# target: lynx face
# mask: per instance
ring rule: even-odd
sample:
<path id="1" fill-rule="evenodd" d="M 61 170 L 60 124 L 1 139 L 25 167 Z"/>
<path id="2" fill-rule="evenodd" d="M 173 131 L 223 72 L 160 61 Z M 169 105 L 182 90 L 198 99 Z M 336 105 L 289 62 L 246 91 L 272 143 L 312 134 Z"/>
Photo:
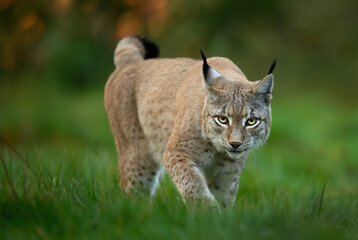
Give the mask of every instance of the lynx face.
<path id="1" fill-rule="evenodd" d="M 232 158 L 237 158 L 242 153 L 258 147 L 264 143 L 268 139 L 271 123 L 271 114 L 270 105 L 266 104 L 262 96 L 254 94 L 251 90 L 255 83 L 253 85 L 244 87 L 236 86 L 235 90 L 222 95 L 216 95 L 210 94 L 207 99 L 207 110 L 205 122 L 207 138 L 215 147 L 217 151 L 225 153 Z"/>
<path id="2" fill-rule="evenodd" d="M 204 61 L 202 79 L 202 86 L 207 91 L 207 96 L 203 112 L 203 135 L 207 140 L 211 142 L 218 152 L 226 153 L 230 158 L 238 158 L 242 153 L 258 147 L 266 141 L 269 135 L 271 123 L 271 105 L 273 82 L 273 76 L 271 72 L 275 64 L 271 67 L 269 74 L 263 80 L 255 82 L 243 81 L 228 78 L 218 72 L 207 64 L 205 56 L 202 54 Z"/>

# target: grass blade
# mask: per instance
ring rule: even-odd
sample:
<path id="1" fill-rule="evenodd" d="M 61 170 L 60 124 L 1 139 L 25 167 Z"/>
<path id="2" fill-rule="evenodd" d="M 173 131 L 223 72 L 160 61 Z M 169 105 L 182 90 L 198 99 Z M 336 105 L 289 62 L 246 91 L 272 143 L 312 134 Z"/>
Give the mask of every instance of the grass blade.
<path id="1" fill-rule="evenodd" d="M 2 163 L 6 176 L 12 192 L 13 197 L 17 199 L 18 199 L 18 195 L 13 185 L 7 170 L 6 165 L 2 156 L 0 152 L 0 159 Z"/>

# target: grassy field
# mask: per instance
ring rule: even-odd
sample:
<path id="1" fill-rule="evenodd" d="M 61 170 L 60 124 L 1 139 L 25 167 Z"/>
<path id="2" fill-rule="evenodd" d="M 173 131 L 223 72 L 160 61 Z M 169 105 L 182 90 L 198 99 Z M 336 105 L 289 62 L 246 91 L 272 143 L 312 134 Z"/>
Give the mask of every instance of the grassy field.
<path id="1" fill-rule="evenodd" d="M 217 212 L 185 206 L 171 181 L 166 175 L 157 194 L 152 201 L 138 197 L 128 197 L 121 193 L 117 186 L 119 179 L 116 170 L 117 166 L 115 149 L 103 105 L 102 89 L 75 94 L 50 88 L 41 89 L 41 84 L 35 85 L 22 83 L 21 87 L 13 85 L 0 88 L 0 136 L 7 141 L 0 142 L 1 165 L 0 170 L 0 239 L 235 239 L 358 239 L 358 110 L 352 103 L 342 102 L 328 94 L 322 95 L 307 92 L 294 95 L 276 94 L 273 103 L 273 125 L 268 143 L 251 154 L 241 177 L 239 193 L 234 208 Z"/>

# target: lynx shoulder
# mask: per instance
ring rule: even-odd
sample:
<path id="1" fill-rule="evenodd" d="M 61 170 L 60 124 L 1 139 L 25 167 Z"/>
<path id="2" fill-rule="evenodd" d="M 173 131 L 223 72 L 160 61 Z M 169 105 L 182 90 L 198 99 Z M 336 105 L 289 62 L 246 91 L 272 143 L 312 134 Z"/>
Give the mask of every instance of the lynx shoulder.
<path id="1" fill-rule="evenodd" d="M 273 84 L 272 66 L 267 76 L 261 80 L 253 82 L 249 81 L 239 68 L 227 58 L 215 57 L 207 59 L 202 52 L 202 60 L 183 58 L 170 59 L 158 58 L 159 48 L 152 42 L 137 36 L 123 38 L 117 45 L 114 58 L 116 69 L 108 79 L 105 89 L 105 105 L 118 154 L 120 178 L 120 187 L 127 192 L 139 192 L 154 194 L 164 169 L 167 170 L 185 202 L 202 203 L 211 206 L 217 205 L 228 206 L 232 205 L 237 195 L 240 174 L 250 151 L 265 143 L 269 135 L 271 123 L 271 104 Z"/>

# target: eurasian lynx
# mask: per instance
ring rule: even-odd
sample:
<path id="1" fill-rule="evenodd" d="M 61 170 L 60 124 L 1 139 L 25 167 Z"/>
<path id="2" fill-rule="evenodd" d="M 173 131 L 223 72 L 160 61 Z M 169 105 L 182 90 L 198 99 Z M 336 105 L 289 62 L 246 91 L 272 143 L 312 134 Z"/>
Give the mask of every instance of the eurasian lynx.
<path id="1" fill-rule="evenodd" d="M 233 204 L 237 194 L 240 174 L 250 151 L 264 143 L 269 135 L 271 123 L 271 105 L 273 82 L 272 71 L 276 63 L 271 66 L 269 73 L 262 81 L 250 82 L 237 66 L 226 58 L 216 57 L 206 59 L 202 52 L 203 61 L 185 58 L 167 59 L 150 59 L 158 56 L 159 50 L 155 44 L 137 36 L 129 36 L 119 42 L 115 51 L 114 62 L 116 66 L 105 87 L 105 105 L 118 153 L 120 177 L 120 185 L 126 192 L 139 191 L 153 194 L 159 182 L 162 170 L 165 166 L 185 202 L 203 203 L 212 206 L 218 203 L 225 207 Z"/>

